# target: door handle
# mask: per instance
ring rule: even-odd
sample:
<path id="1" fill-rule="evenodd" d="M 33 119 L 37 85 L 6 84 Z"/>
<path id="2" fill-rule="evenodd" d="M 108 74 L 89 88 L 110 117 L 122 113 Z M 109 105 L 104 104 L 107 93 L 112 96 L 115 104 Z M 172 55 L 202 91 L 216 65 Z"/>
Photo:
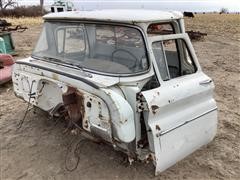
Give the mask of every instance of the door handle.
<path id="1" fill-rule="evenodd" d="M 208 79 L 200 82 L 198 83 L 201 85 L 207 85 L 213 82 L 212 81 L 211 79 Z"/>

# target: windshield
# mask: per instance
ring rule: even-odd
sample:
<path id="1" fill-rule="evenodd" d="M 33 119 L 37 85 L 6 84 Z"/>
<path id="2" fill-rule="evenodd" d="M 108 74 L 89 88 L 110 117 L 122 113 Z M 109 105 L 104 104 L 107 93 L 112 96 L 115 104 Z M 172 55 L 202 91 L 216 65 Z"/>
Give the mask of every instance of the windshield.
<path id="1" fill-rule="evenodd" d="M 33 52 L 33 57 L 40 58 L 51 61 L 76 65 L 83 68 L 105 73 L 118 74 L 130 74 L 142 72 L 147 70 L 149 65 L 146 54 L 146 50 L 142 35 L 141 35 L 140 31 L 134 28 L 123 26 L 111 25 L 74 23 L 52 22 L 45 22 L 41 35 L 34 51 Z"/>

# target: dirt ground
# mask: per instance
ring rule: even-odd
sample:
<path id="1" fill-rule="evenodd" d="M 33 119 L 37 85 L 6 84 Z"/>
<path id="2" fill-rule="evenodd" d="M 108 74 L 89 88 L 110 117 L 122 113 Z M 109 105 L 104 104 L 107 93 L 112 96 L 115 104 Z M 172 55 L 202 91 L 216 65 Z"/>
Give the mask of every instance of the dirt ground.
<path id="1" fill-rule="evenodd" d="M 100 145 L 92 143 L 87 143 L 82 146 L 78 168 L 73 173 L 66 170 L 64 164 L 67 149 L 73 136 L 67 134 L 63 134 L 64 128 L 62 123 L 57 124 L 53 121 L 49 120 L 42 113 L 38 114 L 29 113 L 21 129 L 16 131 L 17 124 L 24 115 L 27 104 L 14 96 L 11 82 L 5 85 L 0 87 L 0 180 L 46 180 L 109 179 L 162 179 L 240 179 L 240 75 L 240 15 L 200 15 L 192 19 L 186 19 L 186 26 L 188 30 L 197 30 L 208 33 L 207 37 L 202 41 L 193 42 L 198 57 L 203 69 L 215 82 L 215 97 L 218 105 L 219 117 L 219 123 L 217 136 L 211 143 L 197 151 L 164 172 L 160 176 L 154 177 L 154 168 L 152 164 L 144 164 L 137 161 L 130 166 L 125 163 L 123 155 L 106 145 Z M 41 28 L 40 25 L 34 25 L 26 31 L 22 33 L 13 33 L 13 36 L 18 54 L 15 58 L 18 59 L 29 56 L 35 44 Z"/>

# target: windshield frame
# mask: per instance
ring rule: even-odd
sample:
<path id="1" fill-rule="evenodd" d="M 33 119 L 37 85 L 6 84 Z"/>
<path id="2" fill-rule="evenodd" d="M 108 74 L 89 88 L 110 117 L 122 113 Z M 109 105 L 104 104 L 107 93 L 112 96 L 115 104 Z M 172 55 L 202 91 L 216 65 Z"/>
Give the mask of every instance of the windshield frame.
<path id="1" fill-rule="evenodd" d="M 144 30 L 139 26 L 126 23 L 116 22 L 96 21 L 83 20 L 79 20 L 73 19 L 74 20 L 56 19 L 48 19 L 43 22 L 45 23 L 49 22 L 49 23 L 53 22 L 58 23 L 72 23 L 87 24 L 106 25 L 119 26 L 123 27 L 127 27 L 135 29 L 139 32 L 142 37 L 144 49 L 145 50 L 146 58 L 148 63 L 148 67 L 147 69 L 140 72 L 126 73 L 124 73 L 120 74 L 99 71 L 84 67 L 80 67 L 83 71 L 96 74 L 101 75 L 116 77 L 126 77 L 137 76 L 142 75 L 147 73 L 151 70 L 152 64 L 149 52 L 148 40 L 147 35 L 146 35 Z M 52 60 L 48 60 L 38 56 L 34 55 L 32 51 L 31 57 L 35 59 L 40 60 L 44 59 L 45 63 L 47 61 L 53 63 L 55 63 L 63 65 L 67 64 L 67 62 L 60 63 Z M 43 31 L 43 27 L 42 30 L 40 34 L 40 36 Z M 73 66 L 70 68 L 74 68 L 74 64 Z M 88 41 L 88 38 L 85 40 Z"/>

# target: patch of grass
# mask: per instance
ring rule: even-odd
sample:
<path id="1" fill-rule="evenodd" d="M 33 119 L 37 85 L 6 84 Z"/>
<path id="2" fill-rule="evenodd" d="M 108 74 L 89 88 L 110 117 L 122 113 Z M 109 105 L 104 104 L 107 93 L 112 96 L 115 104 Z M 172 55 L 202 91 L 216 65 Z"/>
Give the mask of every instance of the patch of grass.
<path id="1" fill-rule="evenodd" d="M 19 25 L 26 26 L 36 25 L 40 25 L 44 22 L 43 21 L 42 17 L 28 17 L 16 18 L 8 17 L 4 17 L 0 19 L 3 19 L 7 20 L 10 24 L 11 22 L 13 26 Z"/>

